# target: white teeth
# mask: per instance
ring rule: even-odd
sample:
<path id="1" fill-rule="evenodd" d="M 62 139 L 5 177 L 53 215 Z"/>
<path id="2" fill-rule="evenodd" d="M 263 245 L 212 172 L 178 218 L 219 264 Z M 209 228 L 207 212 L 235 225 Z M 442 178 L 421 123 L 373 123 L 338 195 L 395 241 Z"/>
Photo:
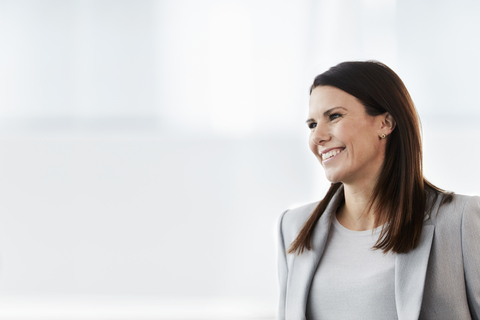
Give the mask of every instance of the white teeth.
<path id="1" fill-rule="evenodd" d="M 324 154 L 322 154 L 322 160 L 325 160 L 330 158 L 336 155 L 342 151 L 343 150 L 337 149 L 336 149 L 331 151 L 330 151 Z"/>

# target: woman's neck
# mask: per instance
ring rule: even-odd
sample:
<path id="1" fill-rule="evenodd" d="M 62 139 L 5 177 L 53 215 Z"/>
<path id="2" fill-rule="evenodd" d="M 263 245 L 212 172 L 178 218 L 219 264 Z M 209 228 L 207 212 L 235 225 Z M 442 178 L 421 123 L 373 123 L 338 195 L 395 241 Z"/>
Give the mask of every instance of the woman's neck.
<path id="1" fill-rule="evenodd" d="M 344 184 L 344 193 L 345 201 L 343 205 L 338 208 L 336 216 L 338 221 L 345 227 L 348 229 L 358 231 L 370 230 L 375 228 L 375 217 L 373 211 L 373 206 L 367 212 L 367 208 L 373 192 L 373 184 L 358 186 L 348 185 Z"/>

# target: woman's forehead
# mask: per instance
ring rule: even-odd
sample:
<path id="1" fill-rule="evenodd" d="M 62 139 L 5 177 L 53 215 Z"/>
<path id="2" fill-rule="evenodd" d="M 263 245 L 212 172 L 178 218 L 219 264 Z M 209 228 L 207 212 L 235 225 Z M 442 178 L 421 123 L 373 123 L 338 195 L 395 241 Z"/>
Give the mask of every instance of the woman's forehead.
<path id="1" fill-rule="evenodd" d="M 312 90 L 310 97 L 309 106 L 309 112 L 323 113 L 330 109 L 340 107 L 348 111 L 354 111 L 359 108 L 363 109 L 363 105 L 353 96 L 349 94 L 344 91 L 334 87 L 328 86 L 319 86 Z"/>

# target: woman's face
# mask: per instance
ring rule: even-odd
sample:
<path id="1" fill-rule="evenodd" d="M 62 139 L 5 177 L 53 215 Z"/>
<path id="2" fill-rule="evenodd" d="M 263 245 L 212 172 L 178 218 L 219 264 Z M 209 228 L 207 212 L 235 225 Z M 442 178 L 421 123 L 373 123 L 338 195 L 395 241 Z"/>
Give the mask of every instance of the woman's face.
<path id="1" fill-rule="evenodd" d="M 375 116 L 371 116 L 366 113 L 363 105 L 353 96 L 337 88 L 329 86 L 317 86 L 311 93 L 309 105 L 309 113 L 307 124 L 310 129 L 309 145 L 311 150 L 323 166 L 328 180 L 333 183 L 340 182 L 347 184 L 368 184 L 377 179 L 385 156 L 386 139 L 378 138 L 382 133 L 389 134 L 388 123 L 385 122 L 386 114 Z"/>

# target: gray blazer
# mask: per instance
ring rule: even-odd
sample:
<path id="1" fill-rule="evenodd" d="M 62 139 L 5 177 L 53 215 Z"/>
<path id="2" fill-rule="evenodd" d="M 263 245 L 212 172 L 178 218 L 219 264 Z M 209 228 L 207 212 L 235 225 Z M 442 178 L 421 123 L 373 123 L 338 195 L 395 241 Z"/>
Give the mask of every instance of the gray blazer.
<path id="1" fill-rule="evenodd" d="M 446 319 L 451 320 L 480 319 L 480 197 L 474 196 L 455 195 L 453 202 L 439 206 L 441 195 L 433 206 L 432 215 L 426 216 L 419 246 L 406 254 L 397 254 L 395 264 L 395 297 L 398 320 L 431 319 Z M 286 254 L 286 250 L 295 239 L 303 225 L 319 202 L 317 202 L 284 212 L 279 219 L 279 252 L 278 261 L 280 288 L 279 319 L 295 320 L 306 319 L 306 306 L 311 283 L 315 272 L 324 250 L 330 226 L 331 216 L 335 211 L 341 198 L 339 194 L 343 192 L 343 186 L 337 192 L 316 225 L 312 239 L 313 250 L 309 250 L 300 255 Z"/>

